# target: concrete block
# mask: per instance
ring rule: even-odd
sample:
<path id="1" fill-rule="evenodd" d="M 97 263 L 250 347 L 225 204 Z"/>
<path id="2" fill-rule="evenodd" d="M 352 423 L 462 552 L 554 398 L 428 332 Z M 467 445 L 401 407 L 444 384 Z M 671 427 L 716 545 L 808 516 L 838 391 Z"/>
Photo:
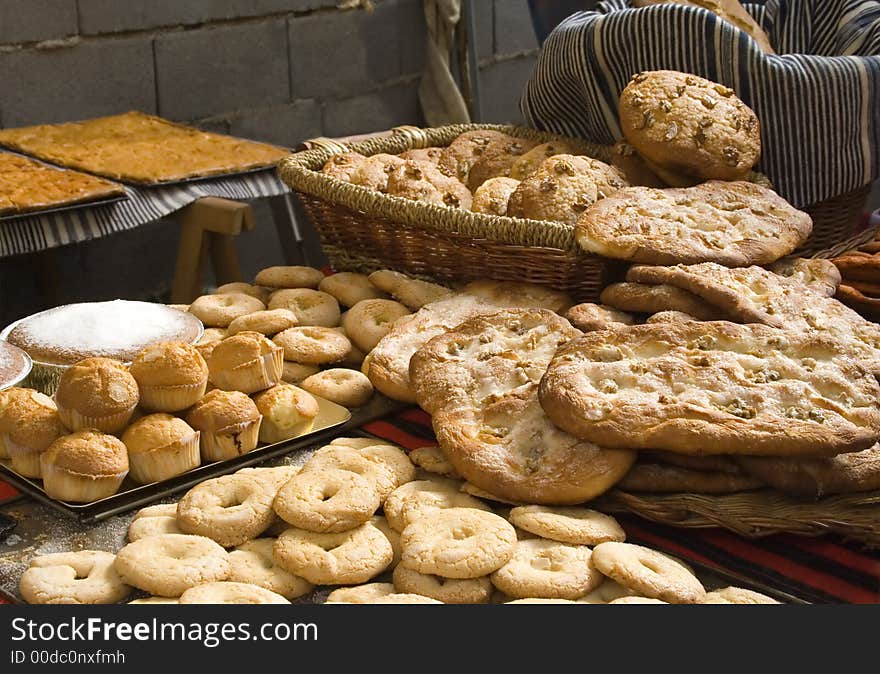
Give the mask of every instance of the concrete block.
<path id="1" fill-rule="evenodd" d="M 527 0 L 494 0 L 495 7 L 494 16 L 495 54 L 510 54 L 537 49 L 538 45 L 530 14 Z"/>
<path id="2" fill-rule="evenodd" d="M 289 19 L 289 36 L 293 98 L 308 98 L 349 95 L 370 90 L 381 83 L 400 75 L 400 58 L 398 26 L 395 20 L 397 3 L 376 4 L 374 11 L 358 10 L 336 11 Z"/>
<path id="3" fill-rule="evenodd" d="M 427 28 L 422 0 L 394 0 L 397 7 L 395 12 L 400 42 L 400 73 L 405 74 L 414 74 L 423 72 L 427 42 Z"/>
<path id="4" fill-rule="evenodd" d="M 417 80 L 413 82 L 389 87 L 376 92 L 342 100 L 328 101 L 324 102 L 323 121 L 324 134 L 330 137 L 334 137 L 379 131 L 406 124 L 422 125 L 422 115 L 418 99 Z"/>
<path id="5" fill-rule="evenodd" d="M 495 27 L 493 16 L 493 4 L 492 0 L 477 0 L 470 5 L 473 9 L 475 22 L 475 36 L 470 38 L 472 45 L 475 41 L 477 51 L 476 54 L 478 59 L 484 59 L 491 58 L 494 53 Z"/>
<path id="6" fill-rule="evenodd" d="M 522 123 L 522 117 L 519 107 L 519 101 L 525 84 L 534 69 L 536 58 L 530 56 L 516 58 L 485 66 L 480 69 L 480 95 L 482 111 L 482 122 L 493 123 Z"/>
<path id="7" fill-rule="evenodd" d="M 55 49 L 28 49 L 0 54 L 0 89 L 4 94 L 0 99 L 0 118 L 6 127 L 75 120 L 136 109 L 151 113 L 156 113 L 155 85 L 151 39 L 139 37 L 78 44 Z"/>
<path id="8" fill-rule="evenodd" d="M 286 25 L 282 18 L 269 21 L 167 34 L 155 40 L 159 113 L 174 119 L 194 119 L 232 110 L 289 101 Z"/>
<path id="9" fill-rule="evenodd" d="M 120 0 L 79 0 L 80 29 L 83 34 L 90 35 L 149 29 L 167 26 L 192 25 L 215 21 L 264 16 L 278 13 L 303 11 L 334 6 L 335 0 L 150 0 L 146 2 L 124 2 Z"/>
<path id="10" fill-rule="evenodd" d="M 17 44 L 65 37 L 77 34 L 77 17 L 76 0 L 1 0 L 0 5 L 0 44 Z"/>
<path id="11" fill-rule="evenodd" d="M 313 100 L 301 100 L 293 103 L 242 111 L 236 113 L 229 118 L 229 132 L 233 135 L 276 144 L 292 148 L 302 141 L 322 135 L 322 114 L 320 104 Z"/>

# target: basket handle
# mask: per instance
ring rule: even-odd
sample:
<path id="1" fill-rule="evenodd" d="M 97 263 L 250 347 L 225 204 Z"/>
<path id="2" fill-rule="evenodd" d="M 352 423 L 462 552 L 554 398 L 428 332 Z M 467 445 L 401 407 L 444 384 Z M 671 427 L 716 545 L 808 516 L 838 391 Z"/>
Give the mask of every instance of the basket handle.
<path id="1" fill-rule="evenodd" d="M 328 151 L 331 154 L 338 154 L 348 152 L 349 148 L 343 143 L 331 138 L 325 137 L 317 137 L 303 141 L 297 149 L 298 151 L 305 150 L 312 150 L 319 149 Z"/>
<path id="2" fill-rule="evenodd" d="M 392 134 L 405 136 L 409 141 L 412 148 L 417 149 L 422 149 L 431 145 L 425 132 L 422 128 L 410 125 L 402 125 L 392 129 Z"/>

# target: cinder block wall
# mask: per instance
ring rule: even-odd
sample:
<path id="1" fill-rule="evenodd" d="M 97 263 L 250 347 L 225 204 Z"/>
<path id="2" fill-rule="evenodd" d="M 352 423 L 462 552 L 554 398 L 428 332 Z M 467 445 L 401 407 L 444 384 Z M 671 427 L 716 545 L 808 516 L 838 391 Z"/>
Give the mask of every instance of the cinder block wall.
<path id="1" fill-rule="evenodd" d="M 426 32 L 421 0 L 373 0 L 374 10 L 336 8 L 342 0 L 0 0 L 0 127 L 64 121 L 139 109 L 209 129 L 291 146 L 317 135 L 339 136 L 422 122 L 416 91 L 424 59 Z M 174 222 L 160 221 L 129 232 L 61 249 L 50 261 L 64 289 L 63 301 L 119 297 L 159 299 L 169 290 L 178 231 Z M 476 0 L 475 7 L 485 121 L 518 121 L 518 95 L 534 64 L 537 47 L 525 0 Z M 49 304 L 35 280 L 35 255 L 0 260 L 0 325 Z M 258 229 L 238 240 L 244 276 L 251 278 L 260 267 L 283 262 L 267 205 L 256 202 Z"/>
<path id="2" fill-rule="evenodd" d="M 1 0 L 0 17 L 0 127 L 71 120 L 138 109 L 179 121 L 193 122 L 210 129 L 290 145 L 317 135 L 346 135 L 422 121 L 416 92 L 424 58 L 426 32 L 421 0 L 372 0 L 373 9 L 337 9 L 338 0 Z M 518 93 L 534 64 L 536 45 L 525 0 L 477 0 L 477 46 L 484 90 L 484 117 L 490 121 L 518 120 Z"/>

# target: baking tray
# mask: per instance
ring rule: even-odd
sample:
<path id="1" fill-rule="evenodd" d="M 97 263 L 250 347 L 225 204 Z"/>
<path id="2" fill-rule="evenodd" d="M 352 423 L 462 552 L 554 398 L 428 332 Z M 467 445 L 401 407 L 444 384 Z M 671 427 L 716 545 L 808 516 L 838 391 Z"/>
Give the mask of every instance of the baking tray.
<path id="1" fill-rule="evenodd" d="M 84 208 L 91 208 L 108 207 L 121 202 L 127 201 L 129 198 L 128 194 L 114 196 L 100 199 L 84 201 L 80 201 L 44 209 L 37 209 L 3 215 L 0 215 L 0 224 L 9 221 L 30 217 L 40 217 L 46 215 L 62 213 Z"/>
<path id="2" fill-rule="evenodd" d="M 86 524 L 93 523 L 132 509 L 144 506 L 186 489 L 209 478 L 215 477 L 292 452 L 380 417 L 408 407 L 377 394 L 370 403 L 352 413 L 348 409 L 316 396 L 319 406 L 319 413 L 310 432 L 293 439 L 259 447 L 251 452 L 236 458 L 204 465 L 168 480 L 141 486 L 127 477 L 118 492 L 110 497 L 86 504 L 76 504 L 59 501 L 48 496 L 43 489 L 40 481 L 26 478 L 12 470 L 8 460 L 0 460 L 0 478 L 57 512 Z"/>
<path id="3" fill-rule="evenodd" d="M 141 188 L 158 188 L 195 183 L 217 179 L 228 179 L 255 174 L 266 171 L 275 171 L 275 165 L 270 165 L 253 168 L 234 171 L 226 173 L 219 173 L 207 175 L 193 176 L 186 178 L 165 181 L 153 182 L 144 182 L 127 179 L 101 177 L 121 183 L 125 185 Z M 239 138 L 239 140 L 248 140 Z"/>
<path id="4" fill-rule="evenodd" d="M 126 534 L 134 514 L 116 515 L 100 522 L 84 523 L 57 517 L 55 511 L 35 501 L 24 499 L 0 506 L 0 515 L 9 515 L 18 525 L 0 546 L 0 596 L 13 603 L 23 603 L 18 590 L 19 579 L 33 556 L 72 550 L 93 549 L 117 552 L 126 542 Z M 690 559 L 685 559 L 708 589 L 715 589 L 731 585 L 749 588 L 775 598 L 783 603 L 802 604 L 809 603 L 814 598 L 794 596 L 748 578 Z M 270 465 L 283 464 L 302 465 L 322 443 L 313 437 L 310 443 L 298 449 L 295 454 L 266 461 Z M 320 586 L 313 591 L 293 601 L 294 604 L 321 604 L 336 586 Z M 376 437 L 362 431 L 346 432 L 337 427 L 333 435 L 353 435 L 365 437 Z M 391 582 L 391 572 L 384 572 L 370 582 Z M 122 603 L 141 597 L 146 597 L 147 593 L 138 591 Z M 632 542 L 638 542 L 634 536 Z"/>

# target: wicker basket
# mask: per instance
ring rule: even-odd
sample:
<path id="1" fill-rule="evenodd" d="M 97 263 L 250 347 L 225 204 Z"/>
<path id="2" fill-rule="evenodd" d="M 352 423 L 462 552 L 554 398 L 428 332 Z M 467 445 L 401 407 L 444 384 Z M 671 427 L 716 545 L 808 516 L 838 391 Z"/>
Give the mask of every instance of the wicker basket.
<path id="1" fill-rule="evenodd" d="M 495 216 L 441 207 L 383 194 L 323 175 L 319 170 L 332 155 L 351 150 L 367 155 L 383 152 L 396 154 L 408 149 L 447 145 L 462 132 L 478 129 L 491 129 L 538 142 L 562 139 L 586 155 L 608 162 L 612 159 L 609 148 L 520 127 L 501 125 L 455 125 L 435 128 L 397 127 L 392 133 L 349 144 L 326 139 L 310 141 L 311 149 L 291 155 L 279 164 L 279 175 L 299 196 L 306 213 L 320 235 L 323 249 L 335 270 L 369 272 L 386 267 L 431 280 L 456 283 L 482 278 L 533 282 L 567 292 L 577 301 L 596 301 L 603 287 L 623 278 L 627 263 L 586 253 L 576 244 L 573 228 L 562 223 Z M 853 234 L 856 217 L 866 196 L 861 189 L 858 194 L 846 195 L 813 207 L 814 234 L 799 254 L 814 255 L 848 239 Z M 753 180 L 767 184 L 763 176 L 753 175 Z"/>
<path id="2" fill-rule="evenodd" d="M 723 495 L 714 495 L 690 493 L 672 493 L 666 494 L 636 493 L 613 490 L 591 504 L 607 512 L 628 512 L 652 521 L 673 526 L 691 528 L 722 527 L 745 537 L 756 538 L 779 533 L 815 536 L 833 533 L 873 548 L 880 547 L 880 491 L 827 497 L 819 500 L 800 499 L 768 489 Z"/>
<path id="3" fill-rule="evenodd" d="M 398 127 L 393 134 L 347 145 L 324 139 L 312 142 L 313 148 L 286 158 L 279 165 L 279 176 L 298 193 L 305 211 L 319 233 L 324 250 L 334 269 L 367 272 L 386 267 L 431 280 L 459 283 L 480 278 L 534 282 L 568 292 L 578 301 L 595 300 L 603 287 L 620 278 L 626 266 L 619 262 L 582 252 L 575 241 L 572 227 L 559 223 L 488 215 L 431 205 L 387 195 L 328 177 L 318 172 L 331 155 L 350 150 L 369 155 L 381 152 L 396 154 L 411 148 L 446 146 L 462 132 L 478 129 L 491 129 L 538 142 L 558 141 L 562 137 L 509 125 L 454 125 L 435 128 Z M 563 138 L 580 152 L 608 163 L 611 159 L 610 149 L 574 139 Z"/>

